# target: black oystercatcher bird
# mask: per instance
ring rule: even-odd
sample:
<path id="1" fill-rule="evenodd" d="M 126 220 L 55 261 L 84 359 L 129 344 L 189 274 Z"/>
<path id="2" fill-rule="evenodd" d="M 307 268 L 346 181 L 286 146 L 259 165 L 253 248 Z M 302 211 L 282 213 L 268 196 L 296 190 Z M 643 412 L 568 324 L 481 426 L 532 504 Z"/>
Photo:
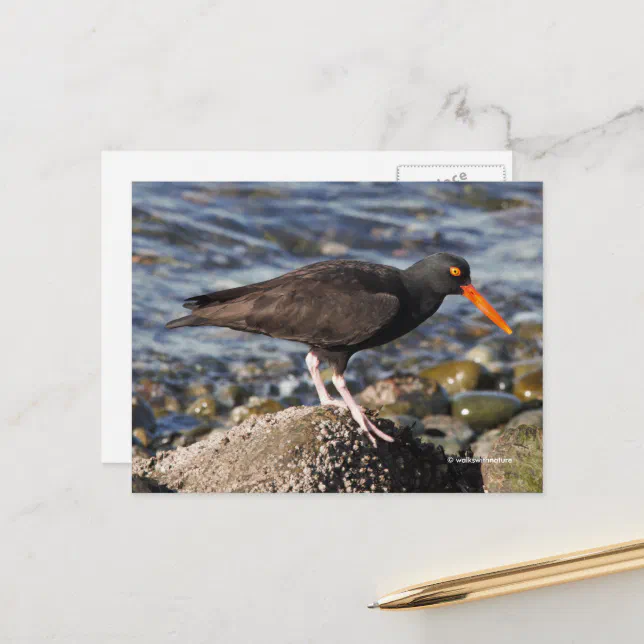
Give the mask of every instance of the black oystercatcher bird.
<path id="1" fill-rule="evenodd" d="M 312 264 L 267 281 L 193 297 L 186 300 L 183 306 L 192 310 L 191 314 L 168 323 L 167 329 L 188 326 L 219 326 L 304 343 L 310 347 L 306 362 L 322 405 L 331 405 L 347 407 L 360 428 L 376 446 L 375 436 L 387 441 L 393 440 L 372 422 L 353 398 L 346 385 L 343 375 L 350 357 L 358 351 L 383 345 L 404 335 L 418 326 L 436 312 L 447 295 L 464 295 L 505 332 L 512 333 L 508 325 L 470 282 L 470 265 L 465 259 L 448 253 L 438 253 L 427 257 L 405 270 L 355 260 L 333 260 Z M 344 401 L 330 398 L 320 375 L 319 365 L 324 360 L 333 368 L 332 381 Z"/>

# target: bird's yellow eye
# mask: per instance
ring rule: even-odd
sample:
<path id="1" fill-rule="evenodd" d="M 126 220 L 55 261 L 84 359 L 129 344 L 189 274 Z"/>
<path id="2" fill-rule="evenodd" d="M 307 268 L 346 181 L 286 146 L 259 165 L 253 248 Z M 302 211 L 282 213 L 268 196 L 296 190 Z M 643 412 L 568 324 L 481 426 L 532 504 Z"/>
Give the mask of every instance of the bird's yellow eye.
<path id="1" fill-rule="evenodd" d="M 450 274 L 453 276 L 457 277 L 461 275 L 461 270 L 457 267 L 454 266 L 450 267 Z"/>

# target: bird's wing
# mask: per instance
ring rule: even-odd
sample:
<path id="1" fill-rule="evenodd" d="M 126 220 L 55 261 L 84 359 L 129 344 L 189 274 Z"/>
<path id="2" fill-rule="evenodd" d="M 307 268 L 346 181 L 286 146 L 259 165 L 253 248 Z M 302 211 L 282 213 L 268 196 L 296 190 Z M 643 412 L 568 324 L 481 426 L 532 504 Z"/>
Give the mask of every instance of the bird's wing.
<path id="1" fill-rule="evenodd" d="M 313 280 L 309 286 L 306 280 L 301 280 L 296 289 L 288 285 L 262 293 L 255 299 L 246 319 L 248 330 L 266 334 L 273 337 L 302 342 L 322 347 L 330 347 L 342 345 L 356 345 L 370 338 L 392 320 L 400 308 L 400 300 L 390 293 L 346 290 L 340 287 L 330 288 L 326 283 L 323 288 L 315 288 L 319 283 Z"/>
<path id="2" fill-rule="evenodd" d="M 271 287 L 248 293 L 232 300 L 214 303 L 194 309 L 189 317 L 181 319 L 184 325 L 196 326 L 207 325 L 223 326 L 248 332 L 265 334 L 277 338 L 292 340 L 322 347 L 358 344 L 366 340 L 392 320 L 400 308 L 400 300 L 394 295 L 373 289 L 367 290 L 317 279 L 299 279 L 276 283 Z"/>

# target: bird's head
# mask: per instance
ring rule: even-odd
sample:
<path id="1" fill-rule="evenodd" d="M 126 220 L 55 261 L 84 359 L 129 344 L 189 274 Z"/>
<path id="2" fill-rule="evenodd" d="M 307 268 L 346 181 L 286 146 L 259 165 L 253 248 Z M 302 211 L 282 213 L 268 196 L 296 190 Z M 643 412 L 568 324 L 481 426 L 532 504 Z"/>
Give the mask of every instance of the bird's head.
<path id="1" fill-rule="evenodd" d="M 464 258 L 448 253 L 437 253 L 422 260 L 410 269 L 422 272 L 425 279 L 431 284 L 432 290 L 443 296 L 454 294 L 462 295 L 472 302 L 476 307 L 498 326 L 508 334 L 512 334 L 512 330 L 492 306 L 475 288 L 471 283 L 470 266 Z"/>

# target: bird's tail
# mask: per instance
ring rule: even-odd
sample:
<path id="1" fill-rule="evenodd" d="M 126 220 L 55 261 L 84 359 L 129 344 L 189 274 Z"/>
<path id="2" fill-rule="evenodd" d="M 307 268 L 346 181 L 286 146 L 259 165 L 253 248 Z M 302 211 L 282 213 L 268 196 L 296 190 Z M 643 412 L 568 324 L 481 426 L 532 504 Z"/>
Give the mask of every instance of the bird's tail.
<path id="1" fill-rule="evenodd" d="M 166 329 L 171 329 L 188 326 L 200 326 L 208 324 L 208 322 L 202 318 L 193 315 L 189 315 L 168 322 L 165 326 Z"/>

